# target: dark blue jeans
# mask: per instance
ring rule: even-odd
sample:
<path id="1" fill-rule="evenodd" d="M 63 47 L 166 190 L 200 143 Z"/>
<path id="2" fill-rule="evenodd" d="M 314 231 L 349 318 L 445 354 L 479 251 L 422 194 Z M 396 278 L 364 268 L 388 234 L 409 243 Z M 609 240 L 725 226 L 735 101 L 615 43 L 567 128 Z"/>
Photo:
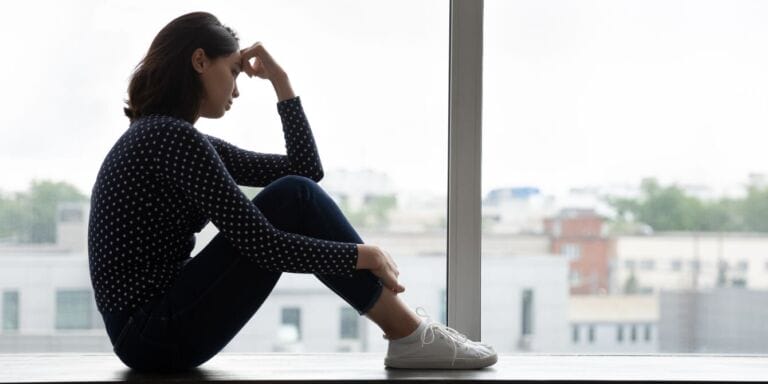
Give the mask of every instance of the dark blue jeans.
<path id="1" fill-rule="evenodd" d="M 184 266 L 174 284 L 164 293 L 138 309 L 130 316 L 114 342 L 114 351 L 124 364 L 138 371 L 165 372 L 181 371 L 199 366 L 220 352 L 235 336 L 260 307 L 273 289 L 282 273 L 260 269 L 257 264 L 240 255 L 222 234 L 217 234 L 210 243 Z M 322 239 L 362 244 L 363 242 L 334 202 L 317 183 L 308 178 L 299 176 L 285 176 L 266 186 L 252 201 L 275 227 L 285 231 Z M 368 270 L 357 270 L 352 277 L 315 274 L 319 280 L 363 315 L 376 303 L 383 288 L 381 280 Z M 113 321 L 105 316 L 105 322 Z M 108 329 L 116 324 L 107 324 Z"/>

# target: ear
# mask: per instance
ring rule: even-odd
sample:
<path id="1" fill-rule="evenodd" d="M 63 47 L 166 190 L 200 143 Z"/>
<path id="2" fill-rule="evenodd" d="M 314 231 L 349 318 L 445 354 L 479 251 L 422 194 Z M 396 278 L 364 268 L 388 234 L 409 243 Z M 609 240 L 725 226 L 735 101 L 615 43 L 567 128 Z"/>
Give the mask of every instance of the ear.
<path id="1" fill-rule="evenodd" d="M 210 66 L 210 62 L 202 48 L 197 48 L 192 54 L 191 58 L 191 62 L 193 67 L 197 72 L 201 74 Z"/>

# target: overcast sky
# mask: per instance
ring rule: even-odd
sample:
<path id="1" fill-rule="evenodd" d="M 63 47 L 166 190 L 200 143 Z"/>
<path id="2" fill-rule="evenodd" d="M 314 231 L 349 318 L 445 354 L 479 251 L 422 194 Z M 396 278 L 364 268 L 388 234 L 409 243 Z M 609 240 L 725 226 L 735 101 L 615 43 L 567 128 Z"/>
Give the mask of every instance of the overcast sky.
<path id="1" fill-rule="evenodd" d="M 389 174 L 397 188 L 445 194 L 447 151 L 448 1 L 107 1 L 25 1 L 6 6 L 4 23 L 0 24 L 5 59 L 0 62 L 2 81 L 0 128 L 1 191 L 24 190 L 33 177 L 69 181 L 88 195 L 105 154 L 129 124 L 122 112 L 128 78 L 160 28 L 176 16 L 195 10 L 211 11 L 240 34 L 242 47 L 261 40 L 289 74 L 297 94 L 301 96 L 327 172 L 369 168 Z M 642 177 L 655 176 L 665 181 L 707 184 L 717 188 L 744 182 L 749 172 L 768 172 L 767 135 L 768 117 L 768 1 L 493 1 L 485 0 L 483 191 L 502 186 L 537 186 L 549 193 L 575 186 L 638 182 Z M 240 76 L 241 96 L 223 120 L 199 120 L 197 128 L 246 149 L 263 152 L 286 153 L 273 92 L 267 81 Z"/>

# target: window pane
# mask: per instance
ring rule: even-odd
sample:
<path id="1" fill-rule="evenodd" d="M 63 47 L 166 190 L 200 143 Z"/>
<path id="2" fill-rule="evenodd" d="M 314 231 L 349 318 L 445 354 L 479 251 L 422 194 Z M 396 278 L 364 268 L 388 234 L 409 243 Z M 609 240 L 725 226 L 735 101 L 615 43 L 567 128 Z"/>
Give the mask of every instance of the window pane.
<path id="1" fill-rule="evenodd" d="M 524 336 L 533 334 L 533 309 L 534 311 L 533 302 L 533 291 L 529 289 L 524 289 L 522 295 L 522 329 L 521 334 Z"/>
<path id="2" fill-rule="evenodd" d="M 19 329 L 19 295 L 18 291 L 3 291 L 2 314 L 2 327 L 3 331 L 15 331 Z"/>
<path id="3" fill-rule="evenodd" d="M 749 1 L 648 1 L 486 0 L 484 4 L 483 91 L 482 253 L 483 337 L 492 340 L 516 340 L 522 309 L 510 295 L 524 285 L 535 289 L 537 313 L 529 349 L 541 353 L 768 353 L 768 328 L 753 319 L 766 317 L 761 311 L 768 287 L 768 163 L 764 144 L 768 122 L 768 53 L 768 3 Z M 587 343 L 583 327 L 577 344 L 573 343 L 576 324 L 595 324 L 596 344 Z M 524 349 L 513 341 L 497 346 L 497 350 L 513 353 Z"/>
<path id="4" fill-rule="evenodd" d="M 6 286 L 20 287 L 19 294 L 36 302 L 21 316 L 19 350 L 34 352 L 112 352 L 112 347 L 105 331 L 78 335 L 57 330 L 88 325 L 75 297 L 58 296 L 50 287 L 86 287 L 90 285 L 87 244 L 91 193 L 97 171 L 107 153 L 130 125 L 122 110 L 131 73 L 144 56 L 153 38 L 169 21 L 191 10 L 205 9 L 236 31 L 242 49 L 260 40 L 286 72 L 308 118 L 325 173 L 318 184 L 331 197 L 364 243 L 380 246 L 396 260 L 406 292 L 400 297 L 412 307 L 422 306 L 434 320 L 442 317 L 439 291 L 445 288 L 448 83 L 449 3 L 439 0 L 376 0 L 363 2 L 344 0 L 275 0 L 213 3 L 200 0 L 140 1 L 86 0 L 67 4 L 50 0 L 31 0 L 13 8 L 14 17 L 0 24 L 0 31 L 9 37 L 26 30 L 24 39 L 10 39 L 4 48 L 14 52 L 28 52 L 24 61 L 6 60 L 0 63 L 0 74 L 35 74 L 5 78 L 2 104 L 8 106 L 0 116 L 0 164 L 13 164 L 0 183 L 0 280 Z M 368 319 L 360 319 L 355 341 L 340 340 L 338 312 L 327 310 L 349 304 L 314 275 L 284 273 L 255 314 L 225 348 L 223 352 L 338 352 L 342 347 L 351 352 L 386 352 L 387 343 L 380 329 Z M 238 76 L 239 96 L 224 119 L 201 119 L 194 124 L 197 129 L 249 151 L 286 155 L 285 137 L 277 110 L 275 93 L 268 80 Z M 287 346 L 292 331 L 282 331 L 282 307 L 299 308 L 306 318 L 311 313 L 312 327 L 302 324 L 300 341 Z M 190 256 L 195 257 L 219 231 L 212 223 L 196 234 Z M 133 237 L 133 254 L 142 256 L 144 234 L 152 229 L 135 222 L 125 235 Z M 158 264 L 135 259 L 134 267 L 151 276 Z M 101 314 L 92 307 L 90 328 L 102 326 Z M 263 187 L 240 186 L 245 195 L 252 199 Z M 52 57 L 67 57 L 53 66 L 45 63 Z M 40 334 L 52 339 L 51 343 L 37 343 Z M 178 251 L 179 244 L 168 244 L 168 253 Z M 28 49 L 33 46 L 48 46 L 46 52 Z M 115 259 L 125 256 L 120 249 L 114 249 Z M 107 223 L 100 223 L 96 230 L 108 231 Z M 332 240 L 358 242 L 350 238 Z"/>
<path id="5" fill-rule="evenodd" d="M 296 333 L 296 341 L 302 341 L 301 312 L 301 308 L 282 308 L 282 316 L 281 325 L 293 327 Z"/>
<path id="6" fill-rule="evenodd" d="M 359 315 L 357 311 L 353 308 L 345 307 L 340 308 L 340 315 L 341 319 L 340 324 L 340 334 L 342 339 L 355 339 L 359 338 Z"/>
<path id="7" fill-rule="evenodd" d="M 91 320 L 92 316 L 91 310 L 93 301 L 90 290 L 57 290 L 56 295 L 56 329 L 88 329 L 92 328 Z"/>

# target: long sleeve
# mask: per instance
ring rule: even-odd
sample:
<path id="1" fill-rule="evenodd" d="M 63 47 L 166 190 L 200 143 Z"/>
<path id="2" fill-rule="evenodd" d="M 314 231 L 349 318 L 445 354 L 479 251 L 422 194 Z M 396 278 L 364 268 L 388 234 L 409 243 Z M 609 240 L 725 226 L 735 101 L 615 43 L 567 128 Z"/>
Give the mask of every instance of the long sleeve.
<path id="1" fill-rule="evenodd" d="M 182 120 L 175 119 L 166 122 L 156 133 L 155 167 L 160 179 L 177 189 L 180 195 L 209 219 L 239 252 L 268 270 L 301 273 L 319 273 L 351 276 L 356 269 L 357 259 L 357 244 L 324 240 L 282 231 L 274 227 L 254 204 L 241 191 L 210 141 L 192 125 Z M 255 167 L 244 171 L 246 175 L 255 175 L 259 169 Z"/>
<path id="2" fill-rule="evenodd" d="M 323 178 L 324 173 L 314 138 L 309 124 L 302 107 L 299 96 L 276 103 L 281 120 L 285 139 L 286 155 L 261 153 L 245 150 L 217 137 L 205 134 L 204 135 L 216 150 L 236 184 L 255 187 L 263 187 L 275 180 L 286 175 L 298 175 L 307 177 L 317 182 Z"/>

